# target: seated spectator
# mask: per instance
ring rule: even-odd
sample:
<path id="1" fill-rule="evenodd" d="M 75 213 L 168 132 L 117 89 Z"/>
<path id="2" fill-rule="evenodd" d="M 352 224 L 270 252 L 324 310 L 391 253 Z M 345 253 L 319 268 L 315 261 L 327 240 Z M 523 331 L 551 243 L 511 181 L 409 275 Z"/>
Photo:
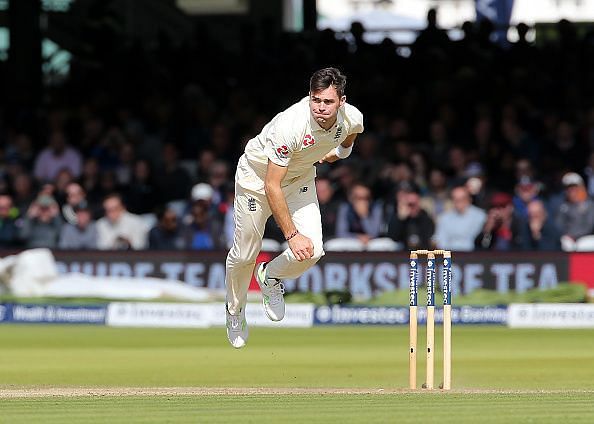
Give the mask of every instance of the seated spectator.
<path id="1" fill-rule="evenodd" d="M 428 193 L 421 198 L 421 207 L 429 213 L 433 220 L 435 219 L 441 214 L 446 211 L 451 209 L 452 205 L 447 187 L 447 178 L 444 171 L 438 168 L 434 168 L 429 172 L 428 187 Z"/>
<path id="2" fill-rule="evenodd" d="M 62 216 L 65 222 L 76 225 L 77 221 L 76 222 L 77 216 L 76 211 L 74 210 L 76 206 L 81 204 L 82 201 L 86 202 L 86 194 L 83 189 L 78 183 L 72 182 L 67 185 L 65 191 L 66 198 L 64 203 L 61 208 Z"/>
<path id="3" fill-rule="evenodd" d="M 137 159 L 134 164 L 131 181 L 125 191 L 125 195 L 126 203 L 130 212 L 137 214 L 151 213 L 156 205 L 158 196 L 153 179 L 152 170 L 149 162 L 144 159 Z"/>
<path id="4" fill-rule="evenodd" d="M 17 224 L 18 210 L 14 206 L 11 196 L 3 193 L 0 197 L 0 248 L 5 249 L 13 248 L 19 245 L 20 240 L 19 237 L 19 228 Z"/>
<path id="5" fill-rule="evenodd" d="M 325 177 L 318 177 L 315 182 L 318 197 L 324 241 L 335 237 L 336 233 L 336 226 L 338 213 L 339 203 L 334 197 L 334 188 L 331 181 Z"/>
<path id="6" fill-rule="evenodd" d="M 520 249 L 522 245 L 521 230 L 523 223 L 521 219 L 514 214 L 512 196 L 506 193 L 498 192 L 492 195 L 490 203 L 490 208 L 487 214 L 487 218 L 482 230 L 475 240 L 475 245 L 478 250 L 488 250 L 507 251 Z"/>
<path id="7" fill-rule="evenodd" d="M 49 137 L 49 143 L 48 147 L 42 150 L 39 154 L 36 159 L 33 173 L 37 180 L 41 182 L 49 182 L 53 181 L 61 170 L 65 168 L 69 170 L 72 175 L 77 178 L 81 175 L 82 169 L 82 158 L 79 152 L 75 148 L 68 146 L 65 134 L 61 131 L 53 131 Z"/>
<path id="8" fill-rule="evenodd" d="M 149 249 L 154 250 L 181 250 L 185 248 L 185 243 L 182 229 L 179 224 L 177 215 L 174 210 L 166 208 L 161 208 L 157 213 L 158 224 L 151 229 L 148 236 L 149 242 Z"/>
<path id="9" fill-rule="evenodd" d="M 534 200 L 539 199 L 540 186 L 539 183 L 530 178 L 525 176 L 520 178 L 515 187 L 515 193 L 513 197 L 513 203 L 515 214 L 524 219 L 528 219 L 528 205 Z"/>
<path id="10" fill-rule="evenodd" d="M 453 209 L 449 211 L 444 212 L 438 216 L 435 237 L 437 248 L 458 251 L 470 251 L 474 250 L 474 242 L 476 237 L 482 229 L 486 219 L 486 215 L 483 210 L 471 204 L 471 196 L 466 186 L 458 186 L 451 190 L 451 198 L 453 205 Z"/>
<path id="11" fill-rule="evenodd" d="M 521 237 L 522 243 L 522 248 L 525 250 L 552 251 L 561 249 L 560 236 L 560 232 L 556 227 L 554 221 L 550 218 L 542 201 L 536 199 L 529 202 L 527 206 L 527 218 L 522 227 L 522 233 Z"/>
<path id="12" fill-rule="evenodd" d="M 588 198 L 583 179 L 578 173 L 570 172 L 564 175 L 562 179 L 562 183 L 565 189 L 565 200 L 561 205 L 555 219 L 556 224 L 561 233 L 562 237 L 568 237 L 574 240 L 586 235 L 592 234 L 594 227 L 594 203 Z"/>
<path id="13" fill-rule="evenodd" d="M 40 247 L 53 248 L 57 247 L 62 224 L 58 204 L 52 196 L 45 194 L 41 194 L 32 203 L 23 220 L 20 237 L 24 242 L 26 248 L 36 248 Z"/>
<path id="14" fill-rule="evenodd" d="M 60 235 L 59 248 L 64 249 L 91 250 L 97 249 L 98 239 L 98 235 L 96 222 L 92 218 L 92 212 L 89 205 L 85 200 L 82 200 L 71 208 L 74 215 L 73 222 L 67 222 L 62 228 Z"/>
<path id="15" fill-rule="evenodd" d="M 417 187 L 413 187 L 400 197 L 395 211 L 389 221 L 387 236 L 397 242 L 402 243 L 406 249 L 412 250 L 423 249 L 432 249 L 434 245 L 432 237 L 433 237 L 435 226 L 433 221 L 429 215 L 421 206 L 421 198 Z"/>
<path id="16" fill-rule="evenodd" d="M 26 173 L 21 173 L 16 175 L 13 181 L 12 187 L 13 191 L 13 201 L 14 205 L 19 211 L 19 215 L 24 215 L 35 198 L 36 198 L 34 184 L 32 177 Z"/>
<path id="17" fill-rule="evenodd" d="M 159 173 L 159 177 L 156 181 L 162 203 L 177 200 L 186 199 L 191 187 L 191 179 L 186 170 L 179 164 L 177 149 L 173 143 L 168 143 L 163 146 L 162 155 L 163 166 Z"/>
<path id="18" fill-rule="evenodd" d="M 209 204 L 203 200 L 197 200 L 192 203 L 190 221 L 184 231 L 184 236 L 186 243 L 186 248 L 193 250 L 211 250 L 224 249 L 226 245 L 222 226 L 218 220 L 214 219 L 210 219 L 209 208 Z"/>
<path id="19" fill-rule="evenodd" d="M 98 240 L 97 247 L 102 250 L 141 250 L 146 248 L 147 244 L 147 230 L 146 225 L 140 217 L 127 211 L 119 194 L 111 194 L 104 199 L 103 206 L 106 215 L 97 221 Z"/>
<path id="20" fill-rule="evenodd" d="M 366 186 L 359 183 L 355 183 L 350 190 L 348 194 L 348 200 L 339 206 L 336 227 L 336 236 L 340 238 L 355 238 L 365 244 L 370 240 L 379 236 L 382 223 L 382 210 L 381 206 L 373 201 L 370 189 Z"/>

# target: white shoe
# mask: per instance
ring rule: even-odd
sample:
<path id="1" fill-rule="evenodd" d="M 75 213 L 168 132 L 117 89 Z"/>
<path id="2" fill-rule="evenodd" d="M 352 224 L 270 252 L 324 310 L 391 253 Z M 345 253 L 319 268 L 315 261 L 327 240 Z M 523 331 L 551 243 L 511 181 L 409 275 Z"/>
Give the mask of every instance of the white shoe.
<path id="1" fill-rule="evenodd" d="M 265 261 L 256 268 L 255 275 L 257 281 L 260 287 L 263 297 L 262 301 L 265 313 L 271 321 L 279 321 L 283 319 L 285 314 L 285 302 L 283 296 L 285 292 L 284 286 L 280 280 L 275 278 L 267 278 L 266 276 Z"/>
<path id="2" fill-rule="evenodd" d="M 227 337 L 232 346 L 237 349 L 244 347 L 246 345 L 248 337 L 248 329 L 247 322 L 245 318 L 245 306 L 241 308 L 239 315 L 233 315 L 229 313 L 227 302 L 225 305 L 226 313 L 226 319 Z"/>

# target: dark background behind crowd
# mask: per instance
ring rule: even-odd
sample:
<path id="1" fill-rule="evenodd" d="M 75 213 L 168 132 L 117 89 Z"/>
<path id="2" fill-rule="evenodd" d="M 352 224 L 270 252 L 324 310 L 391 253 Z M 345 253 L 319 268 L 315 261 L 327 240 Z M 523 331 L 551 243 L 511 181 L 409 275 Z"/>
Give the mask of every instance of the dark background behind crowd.
<path id="1" fill-rule="evenodd" d="M 233 170 L 246 142 L 276 113 L 307 95 L 308 78 L 316 68 L 336 65 L 348 75 L 347 99 L 364 113 L 365 127 L 350 158 L 333 165 L 318 166 L 318 190 L 326 239 L 354 240 L 365 248 L 374 239 L 393 240 L 386 248 L 397 249 L 433 246 L 455 250 L 569 250 L 594 231 L 594 92 L 594 31 L 579 31 L 571 22 L 561 21 L 554 26 L 556 36 L 538 45 L 526 40 L 527 26 L 517 26 L 519 41 L 497 44 L 489 40 L 494 28 L 488 21 L 463 24 L 464 38 L 453 41 L 437 25 L 432 11 L 426 27 L 404 55 L 389 38 L 374 46 L 363 41 L 361 25 L 353 24 L 349 42 L 330 30 L 293 33 L 268 31 L 269 22 L 240 24 L 237 42 L 231 47 L 219 33 L 210 33 L 207 25 L 195 25 L 191 37 L 176 41 L 164 32 L 150 45 L 123 32 L 120 19 L 107 2 L 91 2 L 90 18 L 79 29 L 82 49 L 73 51 L 68 77 L 42 87 L 38 98 L 19 86 L 20 95 L 0 96 L 0 248 L 48 247 L 70 249 L 165 249 L 225 250 L 233 237 Z M 271 219 L 265 236 L 282 244 L 282 235 Z M 13 69 L 0 61 L 1 80 L 11 81 Z"/>

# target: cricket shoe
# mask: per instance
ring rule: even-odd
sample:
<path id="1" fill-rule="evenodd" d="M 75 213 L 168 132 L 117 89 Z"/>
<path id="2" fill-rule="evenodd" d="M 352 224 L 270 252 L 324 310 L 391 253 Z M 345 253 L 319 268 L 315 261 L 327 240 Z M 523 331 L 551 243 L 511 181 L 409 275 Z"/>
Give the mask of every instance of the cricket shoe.
<path id="1" fill-rule="evenodd" d="M 284 286 L 280 280 L 275 278 L 268 278 L 266 275 L 266 262 L 262 262 L 256 269 L 255 274 L 256 279 L 260 287 L 262 294 L 262 301 L 265 313 L 271 321 L 279 321 L 283 319 L 285 314 L 285 302 L 283 296 L 285 292 Z"/>
<path id="2" fill-rule="evenodd" d="M 236 316 L 229 313 L 227 302 L 225 306 L 226 312 L 226 322 L 227 336 L 230 343 L 234 348 L 238 349 L 243 347 L 246 345 L 248 337 L 248 329 L 247 322 L 245 318 L 245 306 L 240 309 L 240 313 Z"/>

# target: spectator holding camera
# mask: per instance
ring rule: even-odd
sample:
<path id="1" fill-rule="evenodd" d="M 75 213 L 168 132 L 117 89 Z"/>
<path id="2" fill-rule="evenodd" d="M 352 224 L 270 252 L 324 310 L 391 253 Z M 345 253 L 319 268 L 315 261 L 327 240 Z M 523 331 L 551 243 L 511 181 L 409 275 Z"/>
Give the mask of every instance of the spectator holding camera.
<path id="1" fill-rule="evenodd" d="M 523 222 L 514 213 L 514 209 L 511 195 L 503 192 L 495 192 L 490 199 L 490 207 L 487 214 L 487 218 L 482 230 L 475 240 L 475 245 L 478 250 L 494 250 L 501 251 L 520 250 L 522 245 L 521 228 Z"/>
<path id="2" fill-rule="evenodd" d="M 21 234 L 21 238 L 24 242 L 26 248 L 38 248 L 40 247 L 53 248 L 57 247 L 62 224 L 59 207 L 55 199 L 49 194 L 42 193 L 32 202 L 22 223 Z"/>

